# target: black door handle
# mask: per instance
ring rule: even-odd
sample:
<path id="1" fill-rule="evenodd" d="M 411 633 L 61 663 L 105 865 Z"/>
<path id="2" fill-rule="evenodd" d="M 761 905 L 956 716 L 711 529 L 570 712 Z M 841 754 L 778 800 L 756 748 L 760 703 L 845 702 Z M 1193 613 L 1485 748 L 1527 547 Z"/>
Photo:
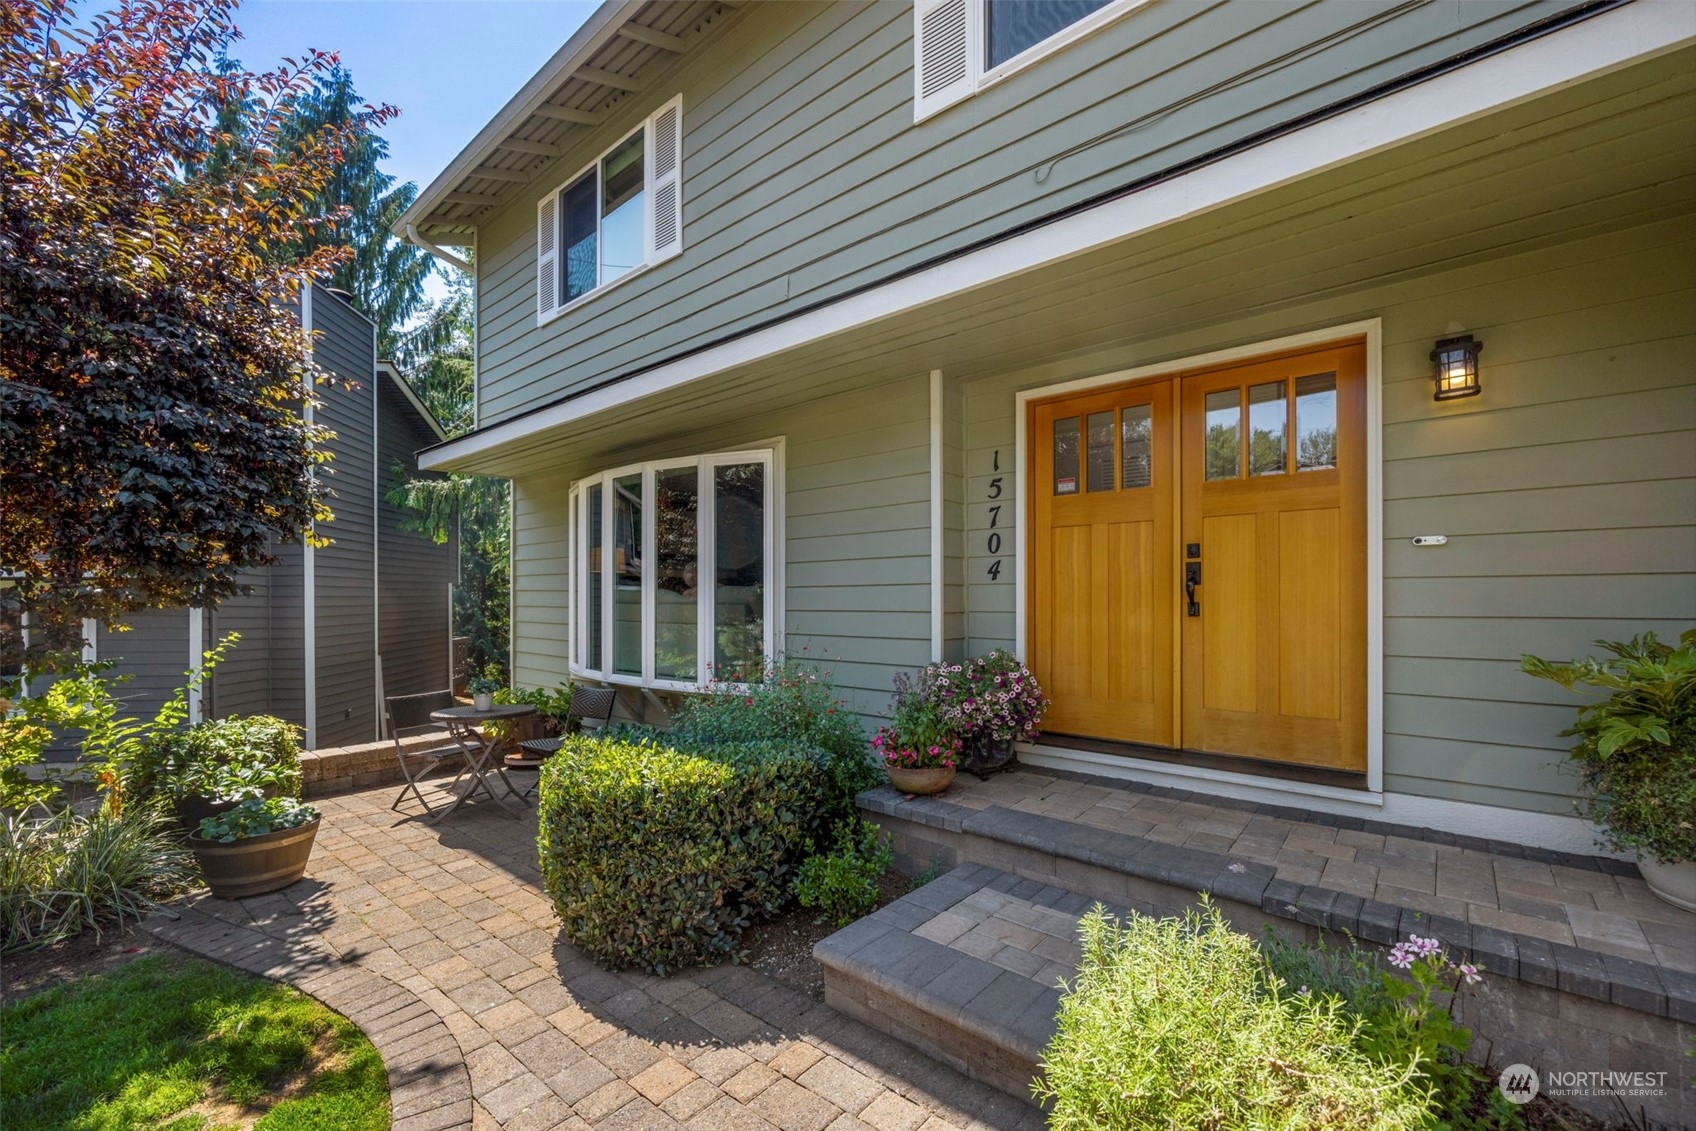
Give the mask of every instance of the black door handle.
<path id="1" fill-rule="evenodd" d="M 1200 562 L 1192 562 L 1185 563 L 1185 590 L 1187 602 L 1187 615 L 1191 617 L 1198 617 L 1200 613 L 1200 605 L 1196 598 L 1196 587 L 1201 584 L 1202 575 Z"/>

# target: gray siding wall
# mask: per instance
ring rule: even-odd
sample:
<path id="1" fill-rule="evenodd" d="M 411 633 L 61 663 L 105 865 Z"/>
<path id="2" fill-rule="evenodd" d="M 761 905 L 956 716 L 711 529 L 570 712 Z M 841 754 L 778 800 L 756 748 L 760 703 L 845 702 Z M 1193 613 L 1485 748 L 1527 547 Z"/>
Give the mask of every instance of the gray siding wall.
<path id="1" fill-rule="evenodd" d="M 646 76 L 646 93 L 627 98 L 604 127 L 590 131 L 479 229 L 480 422 L 486 425 L 682 350 L 819 301 L 1231 143 L 1570 8 L 1568 0 L 1397 6 L 1267 0 L 1250 3 L 1149 3 L 1100 31 L 920 124 L 912 123 L 912 15 L 909 3 L 753 4 L 706 49 Z M 539 328 L 535 325 L 534 204 L 672 94 L 684 95 L 684 252 Z"/>
<path id="2" fill-rule="evenodd" d="M 386 499 L 398 464 L 409 475 L 417 475 L 416 452 L 438 438 L 386 376 L 377 376 L 378 413 L 377 466 L 380 489 L 377 512 L 380 643 L 384 694 L 388 696 L 423 693 L 448 687 L 450 656 L 449 588 L 453 574 L 453 548 L 403 528 L 401 509 Z"/>
<path id="3" fill-rule="evenodd" d="M 271 702 L 269 713 L 301 726 L 305 726 L 305 635 L 304 572 L 305 550 L 298 544 L 285 544 L 277 547 L 278 562 L 270 567 L 268 584 L 271 600 L 270 618 Z"/>
<path id="4" fill-rule="evenodd" d="M 347 303 L 317 287 L 312 298 L 315 361 L 351 385 L 320 386 L 316 420 L 337 434 L 330 444 L 334 459 L 320 471 L 330 486 L 333 521 L 319 525 L 318 534 L 333 541 L 313 553 L 316 608 L 316 653 L 317 743 L 326 747 L 374 740 L 378 735 L 375 662 L 375 588 L 374 421 L 375 387 L 374 327 Z"/>
<path id="5" fill-rule="evenodd" d="M 1379 315 L 1383 320 L 1385 786 L 1390 791 L 1567 814 L 1575 782 L 1561 768 L 1577 697 L 1517 672 L 1522 651 L 1555 658 L 1587 654 L 1597 638 L 1619 639 L 1650 629 L 1667 638 L 1696 623 L 1696 308 L 1696 226 L 1688 217 L 1410 279 L 1137 344 L 1138 365 Z M 1041 369 L 968 384 L 966 395 L 967 498 L 986 498 L 993 451 L 1015 453 L 1014 391 L 1123 369 L 1129 360 L 1122 350 L 1060 360 Z M 969 651 L 1013 645 L 1015 634 L 1014 543 L 1009 530 L 1001 582 L 986 578 L 987 502 L 969 502 Z M 1453 320 L 1484 340 L 1481 397 L 1440 405 L 1433 401 L 1428 352 Z M 1409 539 L 1425 533 L 1447 533 L 1451 542 L 1440 550 L 1415 549 Z M 1001 513 L 1021 519 L 1022 503 Z"/>
<path id="6" fill-rule="evenodd" d="M 271 713 L 272 677 L 281 657 L 273 657 L 271 646 L 271 579 L 269 569 L 244 572 L 242 580 L 250 592 L 227 600 L 205 615 L 204 646 L 210 649 L 232 631 L 241 638 L 225 655 L 210 677 L 204 706 L 209 717 Z"/>
<path id="7" fill-rule="evenodd" d="M 921 666 L 930 659 L 929 473 L 929 390 L 927 374 L 917 374 L 862 392 L 823 398 L 798 409 L 754 414 L 735 426 L 709 429 L 625 449 L 589 465 L 515 480 L 514 643 L 516 678 L 520 684 L 550 686 L 567 678 L 567 631 L 569 604 L 567 493 L 573 478 L 637 461 L 760 446 L 777 437 L 784 439 L 785 604 L 781 649 L 790 655 L 817 661 L 827 669 L 857 711 L 870 717 L 885 710 L 895 673 Z"/>
<path id="8" fill-rule="evenodd" d="M 128 631 L 118 631 L 103 625 L 98 629 L 95 640 L 98 659 L 120 661 L 112 675 L 132 677 L 117 687 L 116 694 L 124 703 L 124 714 L 144 720 L 150 719 L 185 681 L 185 674 L 190 667 L 188 614 L 184 609 L 135 612 L 121 623 Z"/>

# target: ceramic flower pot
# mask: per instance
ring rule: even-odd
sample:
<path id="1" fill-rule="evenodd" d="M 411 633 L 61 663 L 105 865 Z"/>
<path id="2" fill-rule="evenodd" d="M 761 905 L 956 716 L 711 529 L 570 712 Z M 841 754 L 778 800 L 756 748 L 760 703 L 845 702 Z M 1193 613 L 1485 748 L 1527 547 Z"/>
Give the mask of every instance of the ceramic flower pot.
<path id="1" fill-rule="evenodd" d="M 1658 863 L 1651 859 L 1638 859 L 1637 866 L 1650 890 L 1664 901 L 1686 910 L 1696 911 L 1696 861 L 1682 861 L 1675 863 Z"/>
<path id="2" fill-rule="evenodd" d="M 890 766 L 886 768 L 892 786 L 903 793 L 922 795 L 936 794 L 946 789 L 954 779 L 957 771 L 951 767 L 906 768 Z"/>
<path id="3" fill-rule="evenodd" d="M 280 890 L 299 880 L 304 875 L 321 817 L 300 826 L 236 840 L 228 844 L 195 836 L 189 838 L 190 848 L 213 895 L 220 898 L 233 899 Z"/>
<path id="4" fill-rule="evenodd" d="M 493 693 L 485 692 L 481 692 L 473 694 L 473 701 L 475 709 L 484 711 L 492 709 L 493 704 Z"/>

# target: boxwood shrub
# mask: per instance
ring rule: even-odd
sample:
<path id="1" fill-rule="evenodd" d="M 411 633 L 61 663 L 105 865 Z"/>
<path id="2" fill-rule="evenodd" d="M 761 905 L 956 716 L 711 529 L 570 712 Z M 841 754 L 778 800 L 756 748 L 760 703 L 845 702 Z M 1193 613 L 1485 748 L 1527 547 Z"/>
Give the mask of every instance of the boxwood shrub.
<path id="1" fill-rule="evenodd" d="M 543 882 L 568 939 L 608 967 L 638 967 L 658 974 L 736 958 L 743 928 L 782 907 L 797 859 L 815 836 L 832 788 L 827 759 L 821 752 L 770 743 L 710 744 L 633 727 L 569 736 L 541 773 L 539 847 Z"/>

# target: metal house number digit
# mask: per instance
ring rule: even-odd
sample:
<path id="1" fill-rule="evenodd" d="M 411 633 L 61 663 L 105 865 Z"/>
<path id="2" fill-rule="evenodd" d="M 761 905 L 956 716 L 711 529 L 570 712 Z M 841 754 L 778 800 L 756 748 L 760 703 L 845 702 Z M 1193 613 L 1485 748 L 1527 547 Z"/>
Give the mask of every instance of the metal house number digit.
<path id="1" fill-rule="evenodd" d="M 986 570 L 987 576 L 992 580 L 999 580 L 1002 572 L 1002 562 L 998 556 L 1002 551 L 1003 537 L 997 530 L 1003 503 L 989 507 L 989 533 L 986 540 L 987 553 L 994 558 Z M 1004 476 L 997 474 L 990 481 L 987 497 L 991 500 L 1002 499 Z M 992 472 L 1000 472 L 1000 453 L 998 448 L 992 451 Z"/>

